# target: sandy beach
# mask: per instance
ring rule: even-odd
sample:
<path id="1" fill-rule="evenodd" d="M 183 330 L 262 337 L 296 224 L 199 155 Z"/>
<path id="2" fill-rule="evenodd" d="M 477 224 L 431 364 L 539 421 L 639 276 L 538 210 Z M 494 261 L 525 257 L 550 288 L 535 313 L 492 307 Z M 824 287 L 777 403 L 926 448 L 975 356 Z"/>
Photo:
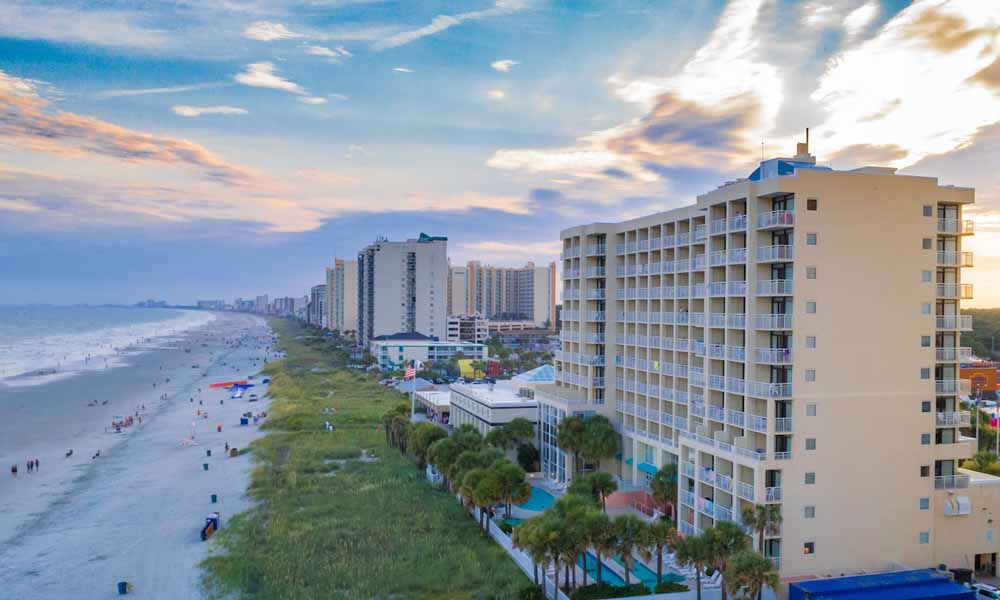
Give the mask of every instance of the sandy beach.
<path id="1" fill-rule="evenodd" d="M 117 597 L 117 581 L 128 581 L 134 586 L 129 595 L 139 598 L 200 598 L 198 563 L 207 555 L 210 543 L 200 541 L 199 532 L 209 511 L 219 511 L 224 528 L 226 519 L 250 506 L 245 492 L 251 466 L 250 456 L 228 457 L 223 445 L 241 448 L 261 434 L 258 425 L 239 426 L 241 413 L 266 411 L 268 401 L 258 376 L 244 399 L 230 399 L 228 390 L 208 388 L 210 382 L 246 378 L 262 369 L 268 331 L 263 320 L 250 315 L 220 314 L 216 320 L 125 359 L 126 366 L 87 372 L 35 386 L 0 387 L 0 555 L 1 596 L 20 600 L 67 598 L 97 599 Z M 132 415 L 135 423 L 117 434 L 110 427 L 113 419 Z M 41 468 L 28 474 L 25 461 L 38 458 Z M 248 403 L 249 393 L 259 394 L 261 401 Z M 15 462 L 19 471 L 15 479 L 9 469 Z M 208 413 L 208 418 L 198 418 L 199 409 Z M 184 443 L 193 432 L 194 444 Z"/>

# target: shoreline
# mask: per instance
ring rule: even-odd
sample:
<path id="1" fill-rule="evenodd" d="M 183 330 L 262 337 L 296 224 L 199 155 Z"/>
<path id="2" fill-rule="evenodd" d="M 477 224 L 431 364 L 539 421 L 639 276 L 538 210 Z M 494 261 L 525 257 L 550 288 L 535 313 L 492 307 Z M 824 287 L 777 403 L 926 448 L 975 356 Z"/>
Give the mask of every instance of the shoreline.
<path id="1" fill-rule="evenodd" d="M 239 427 L 239 413 L 267 410 L 263 386 L 252 388 L 262 401 L 230 400 L 227 390 L 207 388 L 211 381 L 242 378 L 261 371 L 263 350 L 234 340 L 249 330 L 264 336 L 267 326 L 259 317 L 225 315 L 129 358 L 128 366 L 88 372 L 36 386 L 0 388 L 0 488 L 0 580 L 7 582 L 6 592 L 18 598 L 105 597 L 118 580 L 134 581 L 137 589 L 159 589 L 163 592 L 145 597 L 197 597 L 199 575 L 197 564 L 210 547 L 196 538 L 205 516 L 212 508 L 223 513 L 223 521 L 245 507 L 250 457 L 229 458 L 223 450 L 224 441 L 240 449 L 260 434 L 257 426 Z M 104 433 L 113 416 L 133 415 L 136 408 L 143 419 L 120 433 Z M 40 470 L 27 474 L 25 460 L 40 457 Z M 88 405 L 96 392 L 104 392 L 108 404 Z M 8 472 L 11 462 L 16 460 L 20 469 L 16 479 Z M 211 492 L 224 499 L 213 506 L 207 501 Z M 211 418 L 197 418 L 198 410 L 207 412 Z M 213 466 L 208 473 L 203 472 L 203 461 Z M 195 445 L 182 443 L 193 434 Z M 72 447 L 72 457 L 63 456 Z M 100 458 L 91 458 L 99 448 Z"/>

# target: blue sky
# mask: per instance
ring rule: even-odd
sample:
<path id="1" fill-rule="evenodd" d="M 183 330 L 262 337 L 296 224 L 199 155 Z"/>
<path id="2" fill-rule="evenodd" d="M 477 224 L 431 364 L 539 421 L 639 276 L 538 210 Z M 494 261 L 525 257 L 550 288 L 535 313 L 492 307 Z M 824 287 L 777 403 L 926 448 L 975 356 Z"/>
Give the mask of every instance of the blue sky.
<path id="1" fill-rule="evenodd" d="M 977 189 L 974 281 L 979 305 L 999 305 L 1000 179 L 980 158 L 1000 156 L 1000 4 L 978 1 L 787 0 L 566 2 L 523 0 L 432 2 L 356 0 L 47 1 L 10 0 L 0 9 L 0 302 L 130 302 L 151 296 L 185 303 L 197 298 L 304 294 L 336 256 L 351 257 L 375 236 L 412 237 L 421 231 L 449 237 L 451 258 L 506 264 L 555 260 L 560 229 L 583 222 L 616 220 L 682 205 L 725 180 L 749 174 L 761 153 L 787 155 L 809 125 L 815 155 L 838 168 L 880 163 Z"/>

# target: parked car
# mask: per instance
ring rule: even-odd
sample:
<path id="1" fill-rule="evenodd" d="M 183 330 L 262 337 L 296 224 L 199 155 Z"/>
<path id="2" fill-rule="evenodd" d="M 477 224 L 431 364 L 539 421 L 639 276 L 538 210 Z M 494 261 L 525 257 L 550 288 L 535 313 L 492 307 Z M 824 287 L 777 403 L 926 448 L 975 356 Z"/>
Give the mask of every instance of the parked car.
<path id="1" fill-rule="evenodd" d="M 1000 589 L 991 585 L 982 583 L 972 584 L 972 589 L 975 593 L 976 598 L 983 598 L 993 600 L 1000 600 Z"/>

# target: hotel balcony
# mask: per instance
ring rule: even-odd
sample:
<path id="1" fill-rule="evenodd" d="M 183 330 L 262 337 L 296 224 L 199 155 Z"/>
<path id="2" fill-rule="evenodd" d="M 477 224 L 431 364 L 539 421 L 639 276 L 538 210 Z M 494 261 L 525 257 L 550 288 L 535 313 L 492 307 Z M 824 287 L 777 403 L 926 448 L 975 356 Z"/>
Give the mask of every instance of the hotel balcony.
<path id="1" fill-rule="evenodd" d="M 776 262 L 788 262 L 793 260 L 793 247 L 789 245 L 777 245 L 773 246 L 758 247 L 757 252 L 757 262 L 761 263 Z"/>
<path id="2" fill-rule="evenodd" d="M 563 291 L 562 298 L 565 300 L 578 300 L 580 297 L 580 289 L 564 289 Z"/>
<path id="3" fill-rule="evenodd" d="M 561 319 L 564 321 L 580 321 L 580 311 L 576 310 L 564 310 L 561 314 Z"/>
<path id="4" fill-rule="evenodd" d="M 592 244 L 587 247 L 587 256 L 598 255 L 602 255 L 606 254 L 607 247 L 603 244 Z"/>
<path id="5" fill-rule="evenodd" d="M 741 247 L 739 248 L 730 248 L 727 252 L 727 262 L 730 264 L 744 264 L 747 260 L 747 247 Z"/>
<path id="6" fill-rule="evenodd" d="M 957 235 L 970 235 L 974 233 L 974 226 L 973 221 L 969 220 L 955 219 L 938 219 L 937 232 L 939 233 Z"/>
<path id="7" fill-rule="evenodd" d="M 606 276 L 606 267 L 588 267 L 586 271 L 586 277 L 591 278 L 597 277 L 598 278 L 602 278 Z"/>
<path id="8" fill-rule="evenodd" d="M 746 315 L 743 313 L 731 313 L 726 315 L 726 324 L 727 328 L 740 329 L 744 329 L 746 326 Z"/>
<path id="9" fill-rule="evenodd" d="M 711 282 L 708 286 L 708 295 L 713 296 L 724 296 L 726 293 L 726 289 L 727 281 L 719 281 L 717 282 Z"/>
<path id="10" fill-rule="evenodd" d="M 960 362 L 969 360 L 973 354 L 970 347 L 946 347 L 944 348 L 936 348 L 936 362 Z"/>
<path id="11" fill-rule="evenodd" d="M 968 385 L 967 380 L 937 380 L 935 383 L 935 390 L 937 395 L 947 395 L 958 394 L 963 391 L 963 387 L 967 389 Z"/>
<path id="12" fill-rule="evenodd" d="M 587 343 L 597 344 L 601 344 L 605 343 L 605 334 L 599 333 L 590 333 L 583 337 Z"/>
<path id="13" fill-rule="evenodd" d="M 760 364 L 777 365 L 792 364 L 792 350 L 789 348 L 757 348 L 755 351 L 755 361 Z"/>
<path id="14" fill-rule="evenodd" d="M 735 481 L 735 492 L 738 497 L 751 502 L 754 502 L 754 490 L 753 485 L 740 481 Z"/>
<path id="15" fill-rule="evenodd" d="M 775 383 L 751 381 L 747 381 L 746 384 L 747 395 L 759 398 L 770 399 L 790 398 L 792 395 L 792 383 Z"/>
<path id="16" fill-rule="evenodd" d="M 586 295 L 588 299 L 600 300 L 605 299 L 606 295 L 606 290 L 602 288 L 593 288 L 587 290 Z"/>
<path id="17" fill-rule="evenodd" d="M 937 263 L 939 266 L 958 267 L 973 267 L 973 256 L 972 252 L 947 251 L 937 251 Z"/>
<path id="18" fill-rule="evenodd" d="M 766 280 L 758 281 L 756 292 L 758 296 L 777 296 L 792 295 L 793 281 L 788 278 L 783 280 Z"/>
<path id="19" fill-rule="evenodd" d="M 936 318 L 936 328 L 940 330 L 949 330 L 972 331 L 972 315 L 938 315 Z"/>
<path id="20" fill-rule="evenodd" d="M 959 411 L 957 412 L 940 412 L 936 413 L 936 427 L 968 427 L 971 423 L 971 413 L 967 411 Z"/>
<path id="21" fill-rule="evenodd" d="M 586 313 L 588 321 L 604 321 L 606 317 L 606 313 L 603 311 L 589 311 Z"/>
<path id="22" fill-rule="evenodd" d="M 755 316 L 755 328 L 765 330 L 781 330 L 792 329 L 792 314 L 759 314 Z"/>
<path id="23" fill-rule="evenodd" d="M 696 225 L 694 233 L 694 241 L 700 241 L 706 239 L 708 231 L 708 226 L 704 224 Z"/>
<path id="24" fill-rule="evenodd" d="M 794 225 L 794 212 L 787 210 L 776 210 L 762 213 L 758 215 L 758 224 L 757 228 L 760 230 L 775 229 L 791 227 Z"/>
<path id="25" fill-rule="evenodd" d="M 792 433 L 792 422 L 793 422 L 791 417 L 779 417 L 775 419 L 775 433 Z"/>
<path id="26" fill-rule="evenodd" d="M 975 444 L 976 438 L 958 435 L 954 441 L 948 442 L 936 442 L 934 448 L 934 460 L 954 460 L 960 463 L 973 455 L 975 451 Z"/>
<path id="27" fill-rule="evenodd" d="M 936 284 L 936 297 L 946 299 L 973 299 L 972 284 Z"/>
<path id="28" fill-rule="evenodd" d="M 935 476 L 935 489 L 967 489 L 969 485 L 969 475 L 952 475 L 948 476 Z"/>
<path id="29" fill-rule="evenodd" d="M 580 277 L 580 269 L 563 269 L 563 279 L 567 279 L 578 278 Z"/>
<path id="30" fill-rule="evenodd" d="M 563 250 L 560 256 L 564 259 L 568 259 L 578 257 L 580 256 L 580 246 L 575 246 Z"/>
<path id="31" fill-rule="evenodd" d="M 561 341 L 566 342 L 579 342 L 580 338 L 579 332 L 576 332 L 564 330 L 560 332 L 560 337 Z"/>
<path id="32" fill-rule="evenodd" d="M 782 502 L 782 487 L 766 487 L 765 490 L 765 502 L 773 503 Z"/>

